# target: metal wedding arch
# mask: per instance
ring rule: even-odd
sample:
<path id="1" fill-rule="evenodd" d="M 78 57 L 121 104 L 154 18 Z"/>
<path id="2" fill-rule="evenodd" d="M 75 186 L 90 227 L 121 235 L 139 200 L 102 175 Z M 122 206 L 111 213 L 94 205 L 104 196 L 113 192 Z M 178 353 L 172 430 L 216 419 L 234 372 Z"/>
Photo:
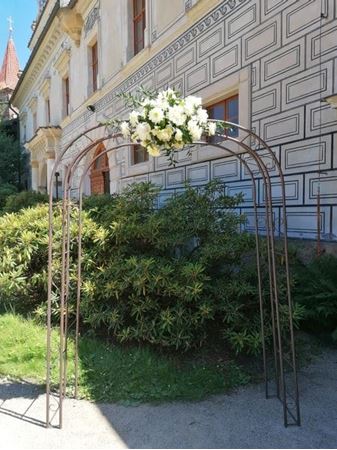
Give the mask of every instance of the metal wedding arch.
<path id="1" fill-rule="evenodd" d="M 239 138 L 224 134 L 218 135 L 218 143 L 203 141 L 193 143 L 193 146 L 209 146 L 222 150 L 225 157 L 236 157 L 244 168 L 252 183 L 252 197 L 256 246 L 256 257 L 260 311 L 263 369 L 266 398 L 277 397 L 282 403 L 284 426 L 301 424 L 293 323 L 291 291 L 289 269 L 286 201 L 284 176 L 279 160 L 267 144 L 256 134 L 243 126 L 228 122 L 223 122 L 225 126 L 238 130 Z M 46 426 L 50 427 L 54 418 L 58 413 L 58 427 L 63 428 L 63 401 L 66 395 L 67 375 L 67 349 L 69 322 L 68 313 L 70 253 L 71 193 L 75 173 L 79 168 L 80 163 L 100 144 L 110 141 L 112 145 L 95 156 L 86 163 L 79 178 L 77 199 L 79 204 L 76 303 L 75 338 L 75 399 L 78 393 L 78 368 L 79 356 L 78 352 L 80 325 L 82 242 L 82 215 L 83 183 L 91 167 L 98 158 L 122 148 L 138 145 L 123 140 L 122 135 L 104 124 L 99 124 L 82 133 L 69 143 L 56 159 L 49 182 L 49 231 L 48 264 L 47 336 L 46 407 Z M 53 214 L 53 177 L 64 164 L 62 211 L 61 276 L 59 295 L 60 329 L 59 362 L 59 378 L 58 389 L 52 389 L 51 380 L 51 369 L 52 349 L 51 345 L 53 288 L 55 284 L 53 277 L 53 241 L 54 237 Z M 270 366 L 265 341 L 264 301 L 262 291 L 261 262 L 261 242 L 262 238 L 265 242 L 269 277 L 269 294 L 272 334 L 272 370 Z M 275 247 L 275 225 L 274 206 L 275 202 L 281 209 L 280 231 L 281 237 L 280 241 L 281 249 Z M 280 271 L 277 267 L 277 261 L 283 261 L 281 268 L 286 281 L 286 299 L 281 305 L 279 279 Z M 265 161 L 266 157 L 272 160 L 273 178 L 280 187 L 281 192 L 274 200 L 270 171 Z M 85 146 L 65 165 L 63 159 L 68 158 L 72 148 L 78 145 L 82 138 L 88 139 L 89 143 Z M 280 308 L 286 309 L 288 316 L 288 323 L 286 327 L 280 321 Z M 262 179 L 263 185 L 262 206 L 258 196 L 258 179 Z M 260 209 L 264 220 L 264 226 L 259 225 Z M 102 137 L 93 139 L 90 135 L 102 132 Z M 227 146 L 235 146 L 235 150 Z M 249 166 L 253 161 L 254 167 Z"/>

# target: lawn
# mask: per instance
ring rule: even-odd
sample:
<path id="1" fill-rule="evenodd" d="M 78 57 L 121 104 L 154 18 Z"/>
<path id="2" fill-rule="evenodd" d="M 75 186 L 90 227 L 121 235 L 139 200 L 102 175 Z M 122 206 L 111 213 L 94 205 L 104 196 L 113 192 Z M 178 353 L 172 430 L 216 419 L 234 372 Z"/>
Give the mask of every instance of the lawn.
<path id="1" fill-rule="evenodd" d="M 89 400 L 126 403 L 170 401 L 177 400 L 200 400 L 211 394 L 223 393 L 249 382 L 249 376 L 234 362 L 191 361 L 190 359 L 159 354 L 151 349 L 139 347 L 117 347 L 89 337 L 82 337 L 80 343 L 80 396 Z M 45 328 L 31 319 L 27 319 L 11 313 L 0 315 L 0 340 L 1 344 L 0 361 L 0 376 L 43 383 L 45 378 L 45 353 L 46 335 Z M 54 330 L 52 335 L 53 359 L 52 379 L 56 384 L 58 370 L 57 363 L 58 333 Z M 70 338 L 68 372 L 69 394 L 73 391 L 74 372 L 73 356 L 74 352 L 73 342 Z"/>

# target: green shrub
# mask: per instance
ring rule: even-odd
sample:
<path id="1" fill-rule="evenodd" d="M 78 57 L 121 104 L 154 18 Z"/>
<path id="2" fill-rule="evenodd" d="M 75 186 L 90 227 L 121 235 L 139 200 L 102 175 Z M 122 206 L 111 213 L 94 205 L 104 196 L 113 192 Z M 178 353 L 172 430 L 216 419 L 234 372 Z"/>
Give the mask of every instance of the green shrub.
<path id="1" fill-rule="evenodd" d="M 295 297 L 296 301 L 305 308 L 304 325 L 311 331 L 321 333 L 329 333 L 334 341 L 337 342 L 337 258 L 332 255 L 322 255 L 307 265 L 303 265 L 297 268 Z"/>
<path id="2" fill-rule="evenodd" d="M 39 204 L 48 202 L 48 195 L 32 191 L 22 191 L 8 196 L 3 207 L 3 213 L 10 213 L 17 212 L 24 208 L 32 207 Z"/>
<path id="3" fill-rule="evenodd" d="M 0 304 L 13 306 L 17 312 L 30 312 L 45 310 L 47 294 L 47 266 L 48 244 L 48 205 L 44 204 L 22 210 L 17 213 L 7 214 L 0 218 Z M 100 228 L 84 213 L 84 244 L 92 256 L 95 257 L 95 248 L 99 249 Z M 61 225 L 61 214 L 60 207 L 56 206 L 54 212 L 54 227 L 55 231 L 54 248 L 55 259 L 54 264 L 55 281 L 58 285 L 60 278 L 60 247 Z M 77 244 L 75 222 L 78 212 L 75 207 L 73 214 L 74 224 L 71 235 L 71 254 L 73 259 Z M 70 267 L 70 274 L 73 279 L 75 275 L 73 262 Z M 86 265 L 89 270 L 93 269 L 93 264 L 84 259 Z M 56 292 L 54 302 L 56 302 L 58 292 Z"/>
<path id="4" fill-rule="evenodd" d="M 120 195 L 114 198 L 104 215 L 105 224 L 110 224 L 110 231 L 105 247 L 107 251 L 98 263 L 99 269 L 84 284 L 84 297 L 82 305 L 83 320 L 95 329 L 107 329 L 120 341 L 144 341 L 162 346 L 186 349 L 203 343 L 216 323 L 220 333 L 233 328 L 228 319 L 231 313 L 227 306 L 235 287 L 240 285 L 239 275 L 246 265 L 245 255 L 255 246 L 252 236 L 246 233 L 238 233 L 238 228 L 245 219 L 232 210 L 242 200 L 240 195 L 233 198 L 225 197 L 221 183 L 212 182 L 200 191 L 187 186 L 184 192 L 171 198 L 163 208 L 155 209 L 158 190 L 149 184 L 140 184 L 129 187 Z M 241 294 L 237 301 L 243 303 L 252 292 L 252 286 L 240 286 Z M 254 313 L 258 317 L 258 304 L 254 290 L 253 295 Z"/>
<path id="5" fill-rule="evenodd" d="M 223 184 L 212 182 L 205 187 L 197 189 L 187 186 L 184 192 L 174 195 L 160 209 L 156 208 L 159 193 L 157 188 L 147 183 L 133 185 L 114 197 L 94 197 L 86 199 L 83 220 L 83 277 L 81 315 L 83 326 L 112 337 L 119 342 L 144 342 L 158 346 L 185 350 L 200 346 L 212 335 L 222 336 L 235 351 L 256 352 L 260 350 L 260 319 L 255 262 L 255 241 L 252 235 L 239 230 L 246 217 L 234 212 L 234 208 L 243 201 L 241 195 L 230 198 L 224 195 Z M 14 304 L 18 311 L 35 312 L 38 316 L 44 315 L 46 306 L 48 223 L 48 205 L 41 205 L 0 217 L 0 302 Z M 70 315 L 73 311 L 76 282 L 74 259 L 77 250 L 76 223 L 78 212 L 74 206 L 71 232 L 70 297 Z M 54 246 L 54 282 L 59 286 L 60 272 L 60 241 L 61 229 L 60 206 L 54 208 L 55 233 Z M 264 266 L 263 296 L 268 299 L 268 272 Z M 53 298 L 53 313 L 57 314 L 58 290 Z M 269 324 L 266 329 L 267 341 L 271 340 L 271 329 Z M 266 323 L 270 324 L 267 300 L 266 305 Z"/>

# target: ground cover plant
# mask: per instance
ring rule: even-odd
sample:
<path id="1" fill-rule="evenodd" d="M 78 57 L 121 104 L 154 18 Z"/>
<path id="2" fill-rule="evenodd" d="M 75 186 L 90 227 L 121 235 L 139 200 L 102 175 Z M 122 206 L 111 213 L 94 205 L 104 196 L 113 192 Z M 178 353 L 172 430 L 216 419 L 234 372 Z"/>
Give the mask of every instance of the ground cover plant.
<path id="1" fill-rule="evenodd" d="M 151 349 L 137 346 L 125 348 L 113 346 L 93 338 L 83 337 L 80 341 L 79 392 L 81 398 L 99 401 L 114 401 L 128 403 L 182 400 L 200 400 L 208 395 L 227 391 L 249 382 L 249 376 L 237 365 L 231 361 L 224 363 L 185 362 L 176 358 L 161 355 Z M 0 340 L 1 344 L 0 365 L 0 376 L 28 380 L 43 384 L 45 380 L 45 327 L 31 318 L 25 318 L 12 312 L 0 315 Z M 58 383 L 58 346 L 59 336 L 57 331 L 52 332 L 52 383 Z M 68 385 L 69 395 L 73 390 L 74 368 L 73 360 L 74 351 L 72 338 L 68 350 Z"/>

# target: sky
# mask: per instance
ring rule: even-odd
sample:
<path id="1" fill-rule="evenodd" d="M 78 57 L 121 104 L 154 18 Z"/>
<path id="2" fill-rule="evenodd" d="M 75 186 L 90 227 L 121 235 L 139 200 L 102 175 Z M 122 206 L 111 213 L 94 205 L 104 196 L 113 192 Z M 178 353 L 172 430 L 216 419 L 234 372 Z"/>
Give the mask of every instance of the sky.
<path id="1" fill-rule="evenodd" d="M 11 16 L 13 20 L 13 29 L 14 27 L 13 37 L 20 64 L 20 68 L 23 69 L 29 57 L 30 53 L 27 47 L 28 42 L 32 33 L 31 25 L 37 14 L 37 8 L 38 0 L 0 0 L 0 64 L 1 66 L 8 39 L 9 31 L 9 25 L 7 18 Z"/>

